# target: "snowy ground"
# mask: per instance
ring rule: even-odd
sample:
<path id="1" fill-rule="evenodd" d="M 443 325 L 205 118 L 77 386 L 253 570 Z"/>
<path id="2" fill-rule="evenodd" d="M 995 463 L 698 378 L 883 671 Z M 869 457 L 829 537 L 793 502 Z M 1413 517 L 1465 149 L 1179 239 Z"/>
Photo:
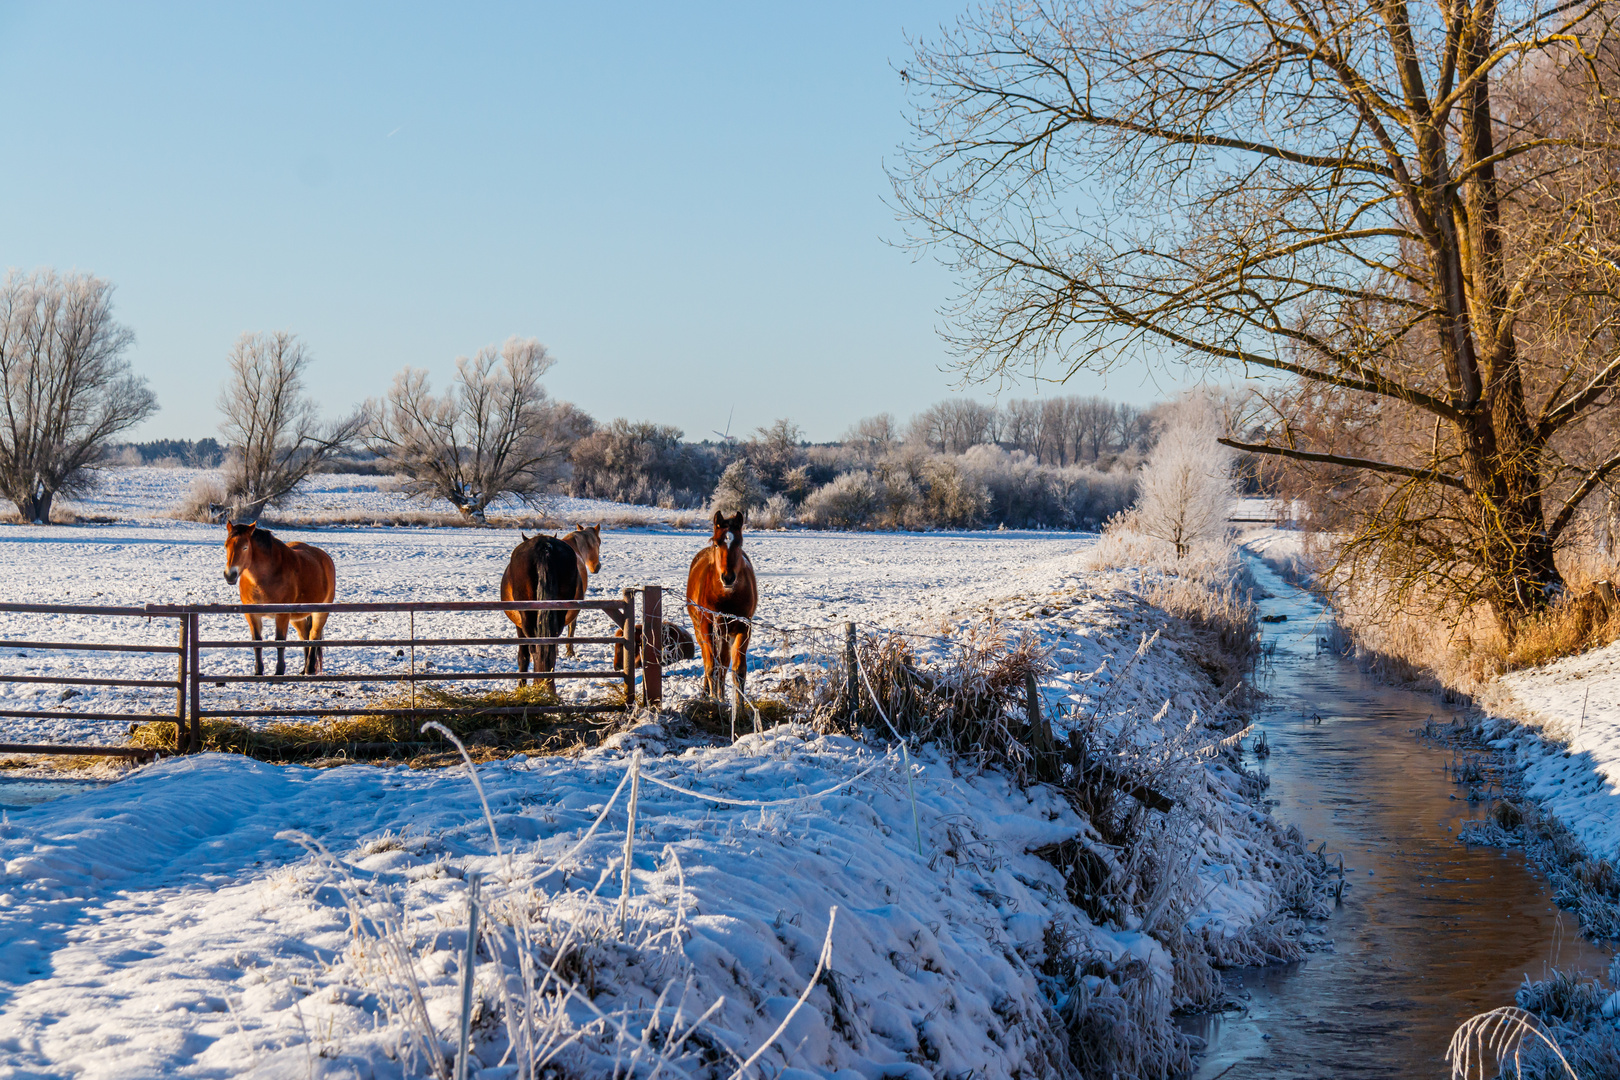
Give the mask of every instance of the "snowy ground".
<path id="1" fill-rule="evenodd" d="M 1109 850 L 1063 800 L 920 750 L 915 762 L 916 819 L 898 757 L 884 748 L 787 726 L 728 745 L 668 753 L 661 729 L 649 724 L 579 758 L 514 759 L 478 769 L 493 811 L 493 838 L 465 772 L 355 766 L 315 771 L 211 754 L 140 767 L 110 786 L 5 814 L 0 841 L 0 1077 L 395 1076 L 422 1072 L 386 956 L 406 956 L 436 1038 L 449 1036 L 457 1010 L 467 875 L 481 873 L 500 913 L 535 936 L 542 963 L 574 931 L 566 976 L 590 987 L 537 1028 L 539 1045 L 589 1023 L 596 1008 L 634 1035 L 656 1022 L 680 1032 L 713 1007 L 664 1075 L 725 1075 L 786 1025 L 750 1076 L 1047 1076 L 1060 1070 L 1066 1050 L 1054 1009 L 1102 1008 L 1119 971 L 1138 971 L 1133 992 L 1168 1001 L 1188 977 L 1162 944 L 1176 934 L 1198 935 L 1213 956 L 1250 957 L 1280 912 L 1299 903 L 1302 869 L 1218 753 L 1201 760 L 1162 851 Z M 1210 744 L 1221 736 L 1190 721 L 1218 713 L 1212 686 L 1184 643 L 1167 639 L 1130 667 L 1137 643 L 1166 622 L 1136 595 L 1137 574 L 1086 570 L 1088 538 L 1050 534 L 866 535 L 775 533 L 747 537 L 764 586 L 760 615 L 782 626 L 863 626 L 950 633 L 992 614 L 1052 648 L 1058 671 L 1042 686 L 1048 702 L 1108 700 L 1149 741 Z M 222 579 L 219 529 L 149 518 L 95 527 L 0 527 L 4 600 L 121 603 L 235 599 Z M 492 597 L 515 535 L 492 530 L 335 529 L 299 534 L 334 554 L 341 600 Z M 1118 923 L 1096 924 L 1070 902 L 1062 876 L 1032 848 L 1073 840 L 1102 859 L 1161 860 L 1167 890 Z M 680 585 L 701 536 L 647 530 L 607 533 L 596 596 L 641 584 Z M 512 1077 L 513 1005 L 491 958 L 477 965 L 479 1076 Z M 615 1060 L 646 1076 L 665 1038 L 618 1043 L 598 1030 L 563 1051 L 571 1075 L 604 1075 Z M 2 650 L 0 673 L 22 673 L 48 663 L 129 675 L 164 667 L 70 651 L 49 656 Z M 638 746 L 645 755 L 623 931 L 618 913 L 629 794 L 614 795 Z M 106 629 L 61 616 L 0 616 L 0 637 L 106 635 Z M 804 636 L 766 632 L 758 650 L 761 671 L 802 658 Z M 333 670 L 376 671 L 380 688 L 397 665 L 389 654 L 332 656 Z M 1041 963 L 1054 948 L 1080 961 L 1081 983 L 1057 986 Z M 0 729 L 3 739 L 84 736 L 51 724 L 17 720 Z M 337 878 L 284 831 L 303 832 L 342 861 Z M 439 657 L 444 664 L 508 666 L 507 649 Z M 140 706 L 142 698 L 92 690 L 73 707 Z M 810 987 L 834 905 L 830 974 Z M 137 621 L 128 639 L 167 641 L 172 629 Z M 370 935 L 390 912 L 403 928 L 379 942 Z M 6 699 L 14 707 L 43 697 L 13 684 Z M 331 623 L 329 634 L 399 629 Z M 671 682 L 689 690 L 697 672 L 689 664 Z M 653 776 L 700 794 L 658 788 Z"/>
<path id="2" fill-rule="evenodd" d="M 1501 745 L 1517 754 L 1527 792 L 1576 834 L 1591 857 L 1620 865 L 1620 646 L 1620 642 L 1538 668 L 1514 673 L 1500 680 L 1508 698 L 1492 703 L 1528 726 L 1517 728 Z"/>

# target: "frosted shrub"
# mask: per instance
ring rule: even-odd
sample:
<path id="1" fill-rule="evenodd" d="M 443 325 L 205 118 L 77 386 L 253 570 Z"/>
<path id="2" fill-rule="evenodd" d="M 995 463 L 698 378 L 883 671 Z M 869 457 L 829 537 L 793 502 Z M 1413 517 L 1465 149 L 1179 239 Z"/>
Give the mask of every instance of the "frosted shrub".
<path id="1" fill-rule="evenodd" d="M 227 509 L 227 493 L 224 481 L 219 473 L 210 471 L 203 473 L 195 478 L 186 497 L 169 510 L 171 516 L 184 520 L 218 523 Z"/>
<path id="2" fill-rule="evenodd" d="M 1034 457 L 1020 450 L 1009 451 L 996 446 L 984 445 L 973 448 L 959 459 L 963 468 L 985 492 L 987 520 L 1013 527 L 1094 528 L 1128 506 L 1135 496 L 1136 478 L 1130 471 L 1106 472 L 1087 466 L 1056 466 L 1040 464 Z"/>
<path id="3" fill-rule="evenodd" d="M 747 513 L 766 504 L 767 495 L 755 469 L 745 460 L 738 460 L 727 467 L 715 489 L 712 500 L 713 509 L 728 516 L 737 513 Z"/>
<path id="4" fill-rule="evenodd" d="M 883 485 L 868 472 L 857 471 L 843 474 L 810 494 L 806 499 L 801 509 L 803 520 L 817 528 L 860 528 L 868 526 L 883 508 Z"/>
<path id="5" fill-rule="evenodd" d="M 1235 494 L 1232 451 L 1217 442 L 1222 430 L 1219 416 L 1206 398 L 1196 397 L 1182 401 L 1173 413 L 1168 427 L 1159 439 L 1141 476 L 1136 522 L 1139 531 L 1173 545 L 1178 558 L 1186 555 L 1195 542 L 1214 538 L 1226 530 L 1226 519 Z"/>
<path id="6" fill-rule="evenodd" d="M 941 457 L 930 460 L 922 469 L 926 490 L 924 512 L 931 524 L 961 528 L 972 527 L 980 522 L 989 498 L 983 486 L 961 469 L 955 460 Z"/>
<path id="7" fill-rule="evenodd" d="M 756 529 L 779 529 L 794 519 L 792 501 L 784 494 L 778 493 L 770 497 L 763 506 L 753 515 L 752 524 Z"/>

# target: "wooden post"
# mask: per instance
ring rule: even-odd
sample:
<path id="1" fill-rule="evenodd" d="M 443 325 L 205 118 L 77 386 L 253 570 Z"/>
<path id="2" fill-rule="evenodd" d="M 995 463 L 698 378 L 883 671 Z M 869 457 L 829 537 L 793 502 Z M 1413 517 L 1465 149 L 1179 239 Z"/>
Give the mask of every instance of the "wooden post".
<path id="1" fill-rule="evenodd" d="M 1026 700 L 1026 714 L 1031 748 L 1039 755 L 1049 755 L 1054 749 L 1052 736 L 1041 707 L 1039 691 L 1034 673 L 1026 670 L 1025 684 Z"/>
<path id="2" fill-rule="evenodd" d="M 647 586 L 643 591 L 643 611 L 642 618 L 644 638 L 643 659 L 643 692 L 645 704 L 650 708 L 658 708 L 662 702 L 662 670 L 663 626 L 661 600 L 662 589 L 658 586 Z"/>
<path id="3" fill-rule="evenodd" d="M 624 621 L 623 626 L 626 646 L 623 653 L 625 688 L 625 708 L 628 713 L 634 710 L 636 697 L 635 678 L 637 656 L 641 643 L 635 611 L 635 590 L 627 588 L 623 591 L 624 607 Z"/>
<path id="4" fill-rule="evenodd" d="M 849 620 L 845 625 L 845 658 L 847 679 L 846 696 L 851 717 L 858 713 L 859 703 L 855 623 Z"/>
<path id="5" fill-rule="evenodd" d="M 193 753 L 202 751 L 203 746 L 200 725 L 201 702 L 200 697 L 201 678 L 200 661 L 200 615 L 194 612 L 187 615 L 187 654 L 189 658 L 189 691 L 191 736 L 187 752 Z"/>
<path id="6" fill-rule="evenodd" d="M 178 618 L 178 642 L 179 650 L 177 666 L 176 695 L 176 753 L 185 753 L 189 740 L 187 720 L 188 710 L 187 706 L 188 702 L 189 637 L 188 633 L 189 619 L 186 615 Z"/>

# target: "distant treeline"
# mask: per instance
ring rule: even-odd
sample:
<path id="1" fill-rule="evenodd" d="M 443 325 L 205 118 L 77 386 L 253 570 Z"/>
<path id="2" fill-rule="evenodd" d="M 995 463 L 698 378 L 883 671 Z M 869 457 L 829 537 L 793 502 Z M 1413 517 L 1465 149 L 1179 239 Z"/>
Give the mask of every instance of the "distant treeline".
<path id="1" fill-rule="evenodd" d="M 810 444 L 794 422 L 783 418 L 738 440 L 688 442 L 676 426 L 620 418 L 600 425 L 574 410 L 573 421 L 585 433 L 573 443 L 560 489 L 573 496 L 675 508 L 719 507 L 744 509 L 765 525 L 792 522 L 831 528 L 964 528 L 1003 525 L 1016 528 L 1095 528 L 1135 499 L 1135 475 L 1155 433 L 1154 411 L 1092 396 L 1010 401 L 1000 407 L 970 400 L 949 400 L 930 407 L 903 424 L 887 413 L 860 420 L 838 442 Z M 210 437 L 202 440 L 157 440 L 113 446 L 109 458 L 125 465 L 220 467 L 230 449 Z M 356 449 L 322 464 L 321 471 L 387 472 L 386 462 Z"/>
<path id="2" fill-rule="evenodd" d="M 1095 528 L 1134 499 L 1136 470 L 1154 435 L 1153 412 L 1093 396 L 1013 401 L 1000 407 L 967 400 L 941 401 L 902 425 L 888 413 L 860 420 L 837 443 L 809 444 L 792 420 L 782 419 L 737 441 L 691 443 L 673 426 L 620 419 L 596 428 L 574 445 L 566 487 L 571 495 L 650 505 L 746 509 L 767 525 L 792 521 L 833 528 L 1026 527 Z"/>

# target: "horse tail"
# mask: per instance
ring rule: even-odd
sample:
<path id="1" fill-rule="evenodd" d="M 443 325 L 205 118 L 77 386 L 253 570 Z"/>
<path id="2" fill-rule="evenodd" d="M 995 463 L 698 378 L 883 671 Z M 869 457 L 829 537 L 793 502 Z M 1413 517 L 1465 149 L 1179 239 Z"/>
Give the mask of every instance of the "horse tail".
<path id="1" fill-rule="evenodd" d="M 550 542 L 538 547 L 533 564 L 535 575 L 535 598 L 542 600 L 576 600 L 579 592 L 579 559 L 573 548 L 559 540 L 547 538 Z M 543 613 L 546 630 L 543 636 L 560 637 L 564 632 L 568 612 L 561 610 L 550 610 Z"/>

